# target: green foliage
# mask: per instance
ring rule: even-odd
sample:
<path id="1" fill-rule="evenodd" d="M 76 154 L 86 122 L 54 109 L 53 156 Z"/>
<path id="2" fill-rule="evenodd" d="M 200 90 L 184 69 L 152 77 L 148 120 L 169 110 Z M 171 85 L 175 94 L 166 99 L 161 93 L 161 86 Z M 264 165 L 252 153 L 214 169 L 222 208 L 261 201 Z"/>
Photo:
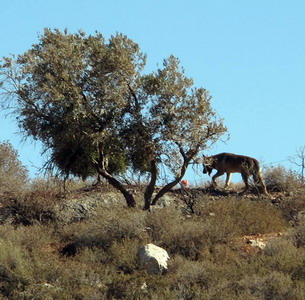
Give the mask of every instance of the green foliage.
<path id="1" fill-rule="evenodd" d="M 3 104 L 14 107 L 20 127 L 26 135 L 41 141 L 44 147 L 50 154 L 49 168 L 57 167 L 62 175 L 71 174 L 85 178 L 93 175 L 97 172 L 128 197 L 122 186 L 112 177 L 131 171 L 150 176 L 153 187 L 159 175 L 162 163 L 173 173 L 174 180 L 163 193 L 179 182 L 191 160 L 199 157 L 199 153 L 220 138 L 227 131 L 211 106 L 211 97 L 206 89 L 192 87 L 192 79 L 186 77 L 178 59 L 172 56 L 164 60 L 163 67 L 149 74 L 143 74 L 146 57 L 135 42 L 121 34 L 112 35 L 108 41 L 99 33 L 87 36 L 83 31 L 76 34 L 55 30 L 45 29 L 44 34 L 39 37 L 39 42 L 24 54 L 11 58 L 4 58 L 0 68 L 0 80 L 4 82 L 2 89 L 4 93 Z M 146 196 L 148 203 L 153 193 L 148 192 Z"/>

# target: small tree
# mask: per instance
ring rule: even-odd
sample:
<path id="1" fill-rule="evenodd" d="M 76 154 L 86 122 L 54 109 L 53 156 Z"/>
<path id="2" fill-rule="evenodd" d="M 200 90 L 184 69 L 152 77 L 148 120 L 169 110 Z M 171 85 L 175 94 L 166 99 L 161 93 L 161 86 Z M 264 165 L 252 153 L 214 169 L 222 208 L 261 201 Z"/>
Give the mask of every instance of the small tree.
<path id="1" fill-rule="evenodd" d="M 0 195 L 2 196 L 8 193 L 10 194 L 15 193 L 21 191 L 24 187 L 28 179 L 28 172 L 27 170 L 18 159 L 18 153 L 8 141 L 0 142 Z"/>
<path id="2" fill-rule="evenodd" d="M 97 173 L 106 179 L 124 195 L 128 206 L 135 206 L 134 197 L 118 179 L 117 175 L 135 171 L 149 179 L 144 195 L 146 210 L 182 179 L 188 166 L 192 160 L 198 159 L 200 152 L 219 139 L 227 131 L 210 105 L 211 97 L 205 89 L 192 87 L 193 81 L 185 76 L 178 59 L 172 56 L 164 60 L 163 67 L 149 74 L 142 74 L 147 59 L 136 43 L 121 34 L 113 35 L 107 43 L 101 34 L 87 36 L 82 32 L 74 34 L 46 29 L 43 35 L 39 37 L 39 43 L 22 55 L 11 58 L 4 58 L 0 67 L 5 97 L 4 103 L 18 116 L 19 125 L 26 135 L 41 141 L 46 149 L 50 151 L 50 163 L 55 166 L 65 175 L 73 174 L 84 178 Z M 162 164 L 172 173 L 172 178 L 158 193 L 154 193 Z"/>
<path id="3" fill-rule="evenodd" d="M 304 183 L 304 179 L 305 163 L 305 146 L 301 147 L 299 147 L 296 152 L 296 155 L 292 156 L 288 158 L 290 162 L 294 164 L 295 165 L 300 168 L 300 174 L 301 182 Z"/>

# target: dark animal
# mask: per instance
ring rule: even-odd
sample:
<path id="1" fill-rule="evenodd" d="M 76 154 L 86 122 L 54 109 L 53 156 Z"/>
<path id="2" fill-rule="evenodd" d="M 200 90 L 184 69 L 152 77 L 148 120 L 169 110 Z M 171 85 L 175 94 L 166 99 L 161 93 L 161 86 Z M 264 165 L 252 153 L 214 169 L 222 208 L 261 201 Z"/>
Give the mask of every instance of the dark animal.
<path id="1" fill-rule="evenodd" d="M 229 186 L 230 181 L 232 173 L 241 173 L 242 178 L 245 184 L 245 188 L 243 193 L 248 190 L 249 186 L 248 180 L 250 176 L 253 176 L 255 183 L 260 184 L 262 188 L 263 194 L 268 194 L 265 184 L 264 184 L 259 163 L 256 159 L 251 157 L 229 153 L 221 153 L 216 155 L 208 157 L 204 157 L 203 169 L 203 173 L 207 173 L 210 175 L 213 169 L 217 170 L 217 172 L 212 178 L 212 182 L 214 186 L 217 186 L 216 179 L 217 177 L 221 176 L 225 173 L 227 174 L 225 188 Z"/>

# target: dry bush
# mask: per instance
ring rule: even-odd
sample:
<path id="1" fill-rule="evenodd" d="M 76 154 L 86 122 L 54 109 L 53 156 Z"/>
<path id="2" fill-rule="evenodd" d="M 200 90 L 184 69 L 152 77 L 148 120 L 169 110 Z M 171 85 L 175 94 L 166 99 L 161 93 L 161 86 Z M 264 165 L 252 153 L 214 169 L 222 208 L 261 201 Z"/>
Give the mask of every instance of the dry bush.
<path id="1" fill-rule="evenodd" d="M 57 205 L 64 202 L 71 195 L 80 195 L 84 186 L 84 182 L 77 180 L 69 180 L 68 183 L 64 183 L 64 181 L 54 177 L 50 177 L 46 178 L 35 178 L 28 186 L 28 190 L 18 197 L 6 204 L 11 207 L 16 211 L 14 224 L 30 225 L 35 224 L 38 222 L 45 224 L 53 223 L 57 221 L 56 210 Z M 67 189 L 74 190 L 73 194 L 68 193 Z"/>
<path id="2" fill-rule="evenodd" d="M 55 191 L 44 189 L 41 185 L 39 189 L 37 186 L 34 188 L 32 188 L 26 192 L 21 196 L 15 200 L 13 204 L 10 204 L 16 209 L 16 214 L 14 224 L 32 225 L 38 223 L 48 224 L 56 221 L 56 216 L 54 210 L 55 205 L 62 199 Z"/>
<path id="3" fill-rule="evenodd" d="M 293 193 L 292 196 L 281 197 L 279 203 L 278 202 L 278 207 L 282 213 L 283 217 L 288 221 L 294 225 L 295 225 L 301 222 L 304 217 L 303 217 L 305 209 L 305 198 L 304 194 L 302 190 L 301 190 L 296 193 Z"/>
<path id="4" fill-rule="evenodd" d="M 278 232 L 287 226 L 280 209 L 264 201 L 251 201 L 247 198 L 238 200 L 233 197 L 214 200 L 204 196 L 204 200 L 196 203 L 196 214 L 186 214 L 178 208 L 157 208 L 151 212 L 115 207 L 98 210 L 96 216 L 84 221 L 59 227 L 53 223 L 43 226 L 39 223 L 34 226 L 0 226 L 0 295 L 9 299 L 122 299 L 128 300 L 177 299 L 304 299 L 305 275 L 304 267 L 305 251 L 301 224 L 292 230 L 287 239 L 279 238 L 269 243 L 265 249 L 258 254 L 251 256 L 245 255 L 241 248 L 240 239 L 244 234 Z M 152 276 L 137 268 L 136 253 L 139 246 L 151 242 L 166 249 L 170 256 L 168 273 L 161 276 Z"/>
<path id="5" fill-rule="evenodd" d="M 294 243 L 296 247 L 301 247 L 305 249 L 305 221 L 303 220 L 300 224 L 289 231 L 289 236 L 290 238 Z"/>
<path id="6" fill-rule="evenodd" d="M 153 242 L 159 246 L 163 247 L 172 254 L 179 254 L 192 259 L 198 259 L 201 250 L 207 243 L 202 223 L 192 219 L 184 219 L 182 214 L 180 211 L 169 208 L 164 208 L 162 209 L 156 210 L 149 214 L 147 216 L 145 221 L 148 232 Z"/>
<path id="7" fill-rule="evenodd" d="M 10 226 L 6 226 L 0 230 L 0 295 L 7 297 L 11 300 L 28 299 L 56 299 L 60 300 L 71 299 L 106 299 L 106 284 L 117 276 L 117 270 L 111 267 L 112 261 L 108 261 L 107 265 L 104 265 L 97 259 L 98 255 L 94 250 L 88 250 L 78 257 L 74 259 L 66 259 L 57 252 L 60 242 L 58 235 L 54 236 L 52 229 L 45 226 L 29 226 L 25 227 L 21 226 L 16 229 Z"/>
<path id="8" fill-rule="evenodd" d="M 255 275 L 249 275 L 240 280 L 236 285 L 235 289 L 237 295 L 242 295 L 246 299 L 276 299 L 280 300 L 293 299 L 302 299 L 297 291 L 293 282 L 289 275 L 281 272 L 274 271 L 270 271 L 267 275 L 261 276 Z"/>
<path id="9" fill-rule="evenodd" d="M 42 178 L 36 178 L 31 182 L 30 187 L 30 191 L 34 193 L 40 193 L 46 197 L 62 194 L 63 195 L 67 194 L 71 192 L 80 190 L 88 187 L 88 186 L 92 187 L 92 182 L 90 181 L 86 181 L 79 179 L 76 178 L 70 179 L 65 180 L 59 177 L 55 177 L 49 176 L 50 177 Z"/>
<path id="10" fill-rule="evenodd" d="M 80 249 L 87 248 L 92 248 L 96 247 L 108 251 L 112 244 L 116 242 L 122 242 L 129 239 L 131 240 L 142 241 L 146 238 L 146 234 L 144 220 L 145 212 L 140 210 L 121 209 L 123 208 L 108 209 L 102 208 L 97 212 L 96 216 L 86 221 L 65 226 L 60 233 L 63 237 L 63 240 L 69 241 L 68 245 L 63 249 L 63 253 L 69 255 L 75 255 Z"/>
<path id="11" fill-rule="evenodd" d="M 303 263 L 305 258 L 305 251 L 302 249 L 298 249 L 293 243 L 290 239 L 278 238 L 268 242 L 266 247 L 263 252 L 264 255 L 260 259 L 265 262 L 265 263 L 270 269 L 292 275 L 296 271 L 300 268 L 303 267 Z"/>
<path id="12" fill-rule="evenodd" d="M 236 236 L 256 234 L 260 233 L 260 234 L 280 231 L 286 227 L 287 227 L 287 223 L 283 219 L 280 211 L 268 202 L 258 201 L 250 201 L 248 198 L 239 200 L 233 197 L 231 198 L 226 198 L 213 201 L 207 201 L 201 204 L 203 205 L 197 207 L 198 213 L 199 215 L 205 223 L 209 224 L 208 230 L 210 231 L 209 237 L 216 239 L 221 236 L 226 237 L 232 237 Z"/>
<path id="13" fill-rule="evenodd" d="M 57 258 L 58 256 L 48 249 L 53 240 L 51 229 L 40 226 L 25 227 L 21 226 L 17 229 L 10 226 L 2 226 L 0 229 L 0 256 L 1 284 L 0 293 L 10 299 L 28 299 L 21 296 L 23 291 L 28 287 L 37 283 L 45 283 L 43 282 L 53 283 L 57 281 L 62 272 L 62 267 Z"/>
<path id="14" fill-rule="evenodd" d="M 257 201 L 239 200 L 233 199 L 228 199 L 213 201 L 207 201 L 196 208 L 199 216 L 192 215 L 186 219 L 180 211 L 167 208 L 157 210 L 147 215 L 145 222 L 152 241 L 158 245 L 163 247 L 173 254 L 178 254 L 193 260 L 198 260 L 202 255 L 206 247 L 210 249 L 218 244 L 225 244 L 237 237 L 253 234 L 263 233 L 278 232 L 287 227 L 287 223 L 283 219 L 280 212 L 275 207 L 268 203 Z"/>
<path id="15" fill-rule="evenodd" d="M 0 195 L 2 200 L 8 197 L 14 197 L 22 192 L 26 188 L 26 184 L 28 179 L 28 172 L 27 170 L 18 159 L 18 153 L 9 142 L 2 142 L 0 145 L 0 179 L 1 177 L 0 186 Z"/>
<path id="16" fill-rule="evenodd" d="M 282 166 L 277 166 L 279 167 L 270 167 L 265 169 L 264 172 L 264 180 L 268 191 L 271 192 L 289 192 L 293 191 L 297 189 L 301 186 L 301 182 L 298 174 L 290 170 L 288 170 Z"/>
<path id="17" fill-rule="evenodd" d="M 304 273 L 301 268 L 304 257 L 300 256 L 302 248 L 297 248 L 289 241 L 272 245 L 259 255 L 247 260 L 240 253 L 239 245 L 233 244 L 235 234 L 242 232 L 238 226 L 245 226 L 238 217 L 236 228 L 229 216 L 235 212 L 233 218 L 261 204 L 267 214 L 271 213 L 266 207 L 266 203 L 230 200 L 211 201 L 210 205 L 204 204 L 202 215 L 185 217 L 181 211 L 170 208 L 157 209 L 151 213 L 142 210 L 117 208 L 100 210 L 97 216 L 85 221 L 67 225 L 60 229 L 40 225 L 14 228 L 10 226 L 0 227 L 0 273 L 7 277 L 7 286 L 3 280 L 0 286 L 0 294 L 12 299 L 123 299 L 127 300 L 176 299 L 268 299 L 268 292 L 277 299 L 282 299 L 290 291 L 292 296 L 301 295 L 301 287 L 291 293 L 291 287 L 296 284 L 294 280 L 303 280 Z M 153 242 L 167 249 L 171 258 L 167 274 L 162 276 L 152 276 L 137 268 L 136 255 L 139 246 L 148 242 Z M 77 245 L 73 257 L 60 255 L 60 249 L 69 244 Z M 273 271 L 280 275 L 277 279 L 270 275 Z M 208 212 L 216 212 L 211 217 Z"/>

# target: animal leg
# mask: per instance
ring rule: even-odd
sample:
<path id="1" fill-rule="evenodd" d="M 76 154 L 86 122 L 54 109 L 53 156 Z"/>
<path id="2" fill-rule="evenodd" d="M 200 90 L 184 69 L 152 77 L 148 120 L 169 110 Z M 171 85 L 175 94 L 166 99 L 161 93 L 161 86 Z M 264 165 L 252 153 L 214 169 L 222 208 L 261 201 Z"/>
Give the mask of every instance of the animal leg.
<path id="1" fill-rule="evenodd" d="M 225 187 L 224 188 L 230 187 L 229 186 L 231 178 L 231 173 L 226 173 L 227 176 L 226 179 Z"/>
<path id="2" fill-rule="evenodd" d="M 261 174 L 256 174 L 254 175 L 253 176 L 254 180 L 256 184 L 260 184 L 262 188 L 263 194 L 268 195 L 269 195 L 267 189 L 265 185 L 262 177 Z"/>
<path id="3" fill-rule="evenodd" d="M 242 178 L 245 184 L 245 189 L 241 192 L 244 193 L 248 190 L 249 186 L 248 179 L 248 175 L 244 173 L 242 173 Z"/>
<path id="4" fill-rule="evenodd" d="M 216 178 L 223 175 L 225 173 L 221 171 L 218 171 L 212 178 L 212 183 L 215 188 L 217 185 Z"/>

